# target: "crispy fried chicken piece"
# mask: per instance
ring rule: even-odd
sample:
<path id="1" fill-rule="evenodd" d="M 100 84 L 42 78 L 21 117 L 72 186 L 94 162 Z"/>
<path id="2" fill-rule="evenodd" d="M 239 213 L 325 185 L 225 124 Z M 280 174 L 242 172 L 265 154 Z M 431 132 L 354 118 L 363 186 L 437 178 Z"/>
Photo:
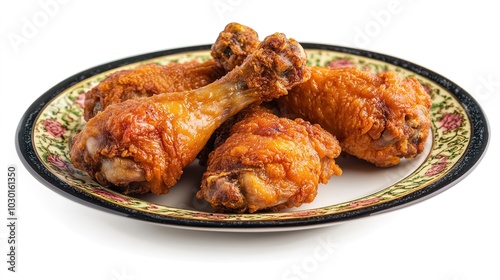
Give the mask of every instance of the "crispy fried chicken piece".
<path id="1" fill-rule="evenodd" d="M 138 99 L 132 99 L 111 105 L 88 121 L 85 127 L 74 139 L 70 153 L 71 159 L 76 167 L 85 171 L 103 185 L 113 185 L 125 193 L 146 193 L 163 194 L 168 192 L 181 176 L 183 168 L 192 162 L 215 130 L 224 121 L 252 103 L 270 100 L 286 94 L 289 88 L 306 80 L 309 76 L 305 66 L 307 62 L 306 54 L 300 45 L 293 39 L 288 39 L 280 32 L 267 37 L 260 45 L 258 49 L 245 59 L 244 63 L 220 79 L 202 88 L 184 92 L 160 94 Z"/>
<path id="2" fill-rule="evenodd" d="M 294 87 L 287 96 L 280 98 L 278 102 L 281 109 L 286 115 L 303 118 L 314 123 L 319 124 L 338 138 L 343 151 L 382 167 L 392 166 L 398 164 L 401 158 L 412 158 L 423 151 L 425 142 L 429 132 L 430 124 L 429 110 L 431 105 L 430 97 L 419 82 L 414 78 L 401 78 L 396 72 L 392 71 L 376 74 L 354 68 L 340 68 L 330 69 L 319 67 L 311 67 L 311 78 L 307 81 Z"/>
<path id="3" fill-rule="evenodd" d="M 202 198 L 209 202 L 216 212 L 251 213 L 262 210 L 277 211 L 284 208 L 297 207 L 304 203 L 312 202 L 316 196 L 319 183 L 326 183 L 332 175 L 340 175 L 342 171 L 335 162 L 335 158 L 339 156 L 341 150 L 336 138 L 319 126 L 300 119 L 293 120 L 276 116 L 268 109 L 261 106 L 253 106 L 244 110 L 237 115 L 236 122 L 230 129 L 228 137 L 210 154 L 207 169 L 203 176 L 201 188 L 197 194 L 197 198 Z"/>
<path id="4" fill-rule="evenodd" d="M 142 65 L 132 69 L 119 71 L 112 74 L 106 78 L 90 90 L 85 93 L 84 114 L 84 119 L 87 121 L 111 104 L 118 103 L 132 98 L 147 97 L 160 93 L 185 91 L 196 89 L 211 83 L 222 76 L 226 73 L 223 68 L 219 67 L 213 59 L 203 62 L 194 61 L 182 63 L 174 62 L 166 65 L 150 64 Z"/>

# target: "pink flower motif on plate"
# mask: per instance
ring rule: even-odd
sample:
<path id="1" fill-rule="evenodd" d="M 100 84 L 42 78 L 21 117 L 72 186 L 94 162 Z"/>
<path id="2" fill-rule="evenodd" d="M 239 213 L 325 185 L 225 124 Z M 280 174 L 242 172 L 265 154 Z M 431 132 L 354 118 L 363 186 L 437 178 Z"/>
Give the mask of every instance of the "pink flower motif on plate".
<path id="1" fill-rule="evenodd" d="M 446 155 L 440 154 L 435 157 L 435 158 L 439 160 L 438 162 L 432 164 L 431 168 L 424 174 L 427 176 L 433 176 L 438 174 L 446 168 L 448 164 L 448 158 Z"/>
<path id="2" fill-rule="evenodd" d="M 350 203 L 347 207 L 348 208 L 354 208 L 361 207 L 372 204 L 379 202 L 382 199 L 379 197 L 373 197 L 375 198 L 371 198 L 363 200 Z"/>
<path id="3" fill-rule="evenodd" d="M 70 164 L 60 156 L 52 154 L 49 154 L 46 158 L 47 162 L 48 162 L 53 166 L 59 169 L 59 170 L 71 173 L 75 172 L 74 171 L 70 166 Z"/>
<path id="4" fill-rule="evenodd" d="M 128 204 L 132 202 L 128 199 L 116 194 L 102 189 L 97 189 L 97 188 L 93 190 L 94 193 L 107 198 L 115 200 L 122 203 L 126 203 Z"/>
<path id="5" fill-rule="evenodd" d="M 159 209 L 156 205 L 150 204 L 152 205 L 147 205 L 146 209 L 149 210 L 158 210 Z"/>
<path id="6" fill-rule="evenodd" d="M 461 125 L 462 121 L 462 116 L 461 114 L 453 113 L 445 113 L 441 119 L 440 121 L 441 125 L 441 126 L 445 131 L 449 131 L 457 129 Z"/>
<path id="7" fill-rule="evenodd" d="M 74 102 L 77 104 L 81 107 L 84 108 L 85 97 L 85 93 L 81 93 L 78 97 L 76 101 Z"/>
<path id="8" fill-rule="evenodd" d="M 424 84 L 422 84 L 422 86 L 425 92 L 429 94 L 432 92 L 432 88 L 428 85 Z"/>
<path id="9" fill-rule="evenodd" d="M 47 119 L 43 121 L 42 124 L 44 126 L 48 133 L 55 137 L 62 137 L 65 132 L 66 132 L 66 128 L 58 122 L 51 119 Z"/>
<path id="10" fill-rule="evenodd" d="M 220 219 L 226 219 L 230 217 L 228 215 L 220 214 L 202 213 L 196 213 L 192 216 L 205 218 Z"/>
<path id="11" fill-rule="evenodd" d="M 330 68 L 349 68 L 356 67 L 356 66 L 351 60 L 345 59 L 338 59 L 330 62 L 327 67 Z"/>
<path id="12" fill-rule="evenodd" d="M 291 212 L 287 214 L 283 215 L 283 217 L 300 217 L 313 216 L 317 215 L 322 214 L 325 212 L 321 210 L 307 210 L 305 211 Z"/>

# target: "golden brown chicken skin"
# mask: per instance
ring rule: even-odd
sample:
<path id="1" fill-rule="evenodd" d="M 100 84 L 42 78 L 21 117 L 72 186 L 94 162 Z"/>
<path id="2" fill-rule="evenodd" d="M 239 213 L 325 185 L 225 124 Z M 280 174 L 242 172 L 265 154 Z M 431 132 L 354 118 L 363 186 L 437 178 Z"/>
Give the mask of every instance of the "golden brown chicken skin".
<path id="1" fill-rule="evenodd" d="M 163 194 L 168 192 L 181 176 L 183 168 L 192 162 L 218 126 L 250 104 L 270 100 L 286 94 L 291 87 L 309 78 L 309 74 L 306 69 L 307 57 L 299 43 L 292 39 L 288 39 L 280 32 L 267 37 L 260 45 L 258 49 L 245 59 L 244 63 L 217 81 L 196 90 L 173 93 L 160 94 L 149 97 L 128 100 L 110 105 L 88 121 L 85 127 L 75 138 L 70 152 L 71 160 L 76 167 L 85 171 L 102 185 L 113 185 L 125 193 L 146 193 Z"/>
<path id="2" fill-rule="evenodd" d="M 99 83 L 85 94 L 84 113 L 84 119 L 87 121 L 111 104 L 122 102 L 129 99 L 151 96 L 157 94 L 169 92 L 178 92 L 196 89 L 211 83 L 223 76 L 226 72 L 221 68 L 217 66 L 215 60 L 209 60 L 205 62 L 192 61 L 183 63 L 174 62 L 166 65 L 150 64 L 143 65 L 132 69 L 119 71 L 112 74 Z"/>
<path id="3" fill-rule="evenodd" d="M 341 150 L 336 138 L 319 126 L 300 119 L 293 120 L 279 117 L 266 108 L 259 106 L 254 106 L 238 113 L 236 123 L 230 128 L 229 135 L 209 156 L 206 172 L 203 175 L 201 189 L 197 194 L 197 198 L 202 198 L 209 202 L 216 212 L 251 213 L 263 210 L 277 211 L 284 208 L 297 207 L 305 203 L 312 202 L 316 196 L 319 183 L 326 183 L 331 176 L 340 175 L 342 171 L 335 162 L 335 158 L 339 156 Z"/>
<path id="4" fill-rule="evenodd" d="M 376 74 L 354 68 L 339 68 L 329 69 L 321 67 L 311 67 L 311 78 L 307 81 L 294 87 L 287 96 L 280 98 L 278 102 L 282 111 L 286 114 L 296 117 L 301 117 L 311 122 L 319 124 L 338 138 L 343 151 L 381 167 L 393 166 L 399 163 L 401 158 L 412 158 L 422 152 L 429 133 L 430 123 L 429 111 L 431 104 L 430 97 L 419 82 L 414 78 L 401 78 L 396 72 L 392 71 Z"/>

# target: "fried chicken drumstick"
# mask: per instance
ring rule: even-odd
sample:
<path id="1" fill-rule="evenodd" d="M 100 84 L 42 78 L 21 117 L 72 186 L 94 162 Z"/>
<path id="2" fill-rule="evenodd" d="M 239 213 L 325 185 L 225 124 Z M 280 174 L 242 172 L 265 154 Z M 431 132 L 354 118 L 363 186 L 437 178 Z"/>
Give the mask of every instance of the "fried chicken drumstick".
<path id="1" fill-rule="evenodd" d="M 430 123 L 429 111 L 431 104 L 430 98 L 420 83 L 414 78 L 400 78 L 396 72 L 392 71 L 376 74 L 354 68 L 337 68 L 329 69 L 321 67 L 311 67 L 311 77 L 308 81 L 296 86 L 285 96 L 277 100 L 283 113 L 295 117 L 301 117 L 312 122 L 317 123 L 337 137 L 343 150 L 348 153 L 382 167 L 392 166 L 398 164 L 401 158 L 412 158 L 423 151 L 425 141 L 429 133 Z"/>
<path id="2" fill-rule="evenodd" d="M 262 210 L 276 211 L 283 208 L 296 207 L 312 201 L 316 196 L 319 183 L 326 183 L 332 175 L 341 175 L 341 169 L 335 164 L 335 159 L 341 152 L 337 139 L 318 125 L 314 125 L 301 119 L 292 120 L 287 118 L 281 118 L 272 113 L 270 109 L 259 106 L 253 106 L 242 111 L 237 117 L 236 123 L 230 128 L 229 136 L 210 154 L 206 171 L 203 175 L 201 188 L 197 195 L 210 203 L 216 212 L 251 213 Z"/>
<path id="3" fill-rule="evenodd" d="M 152 96 L 161 93 L 186 91 L 196 89 L 209 84 L 220 78 L 238 65 L 242 64 L 244 59 L 257 49 L 260 42 L 257 33 L 250 28 L 236 23 L 229 23 L 219 35 L 216 41 L 212 46 L 211 54 L 214 59 L 203 62 L 193 61 L 181 63 L 173 62 L 166 65 L 150 64 L 142 65 L 132 69 L 124 70 L 113 73 L 90 90 L 85 93 L 84 118 L 87 121 L 111 104 L 122 102 L 129 99 Z"/>
<path id="4" fill-rule="evenodd" d="M 305 52 L 295 40 L 286 38 L 281 32 L 267 37 L 252 54 L 247 57 L 241 66 L 237 67 L 220 79 L 199 89 L 175 93 L 166 93 L 138 99 L 131 99 L 111 105 L 88 121 L 84 129 L 75 136 L 70 152 L 71 160 L 76 167 L 85 171 L 103 185 L 113 185 L 126 194 L 151 192 L 155 194 L 163 194 L 168 192 L 181 176 L 183 168 L 192 162 L 216 129 L 224 121 L 252 103 L 270 100 L 286 94 L 291 87 L 306 80 L 309 76 L 305 66 L 307 61 Z"/>

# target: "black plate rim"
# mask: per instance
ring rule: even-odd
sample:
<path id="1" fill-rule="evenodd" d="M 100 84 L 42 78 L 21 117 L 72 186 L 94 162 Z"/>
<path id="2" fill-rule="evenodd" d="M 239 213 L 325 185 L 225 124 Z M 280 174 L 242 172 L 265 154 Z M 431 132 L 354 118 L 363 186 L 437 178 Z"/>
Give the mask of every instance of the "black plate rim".
<path id="1" fill-rule="evenodd" d="M 51 88 L 34 101 L 21 118 L 16 133 L 16 149 L 21 162 L 36 179 L 48 188 L 65 197 L 78 203 L 113 214 L 152 223 L 192 229 L 232 230 L 241 231 L 249 230 L 298 229 L 311 228 L 330 225 L 392 211 L 414 204 L 432 197 L 446 190 L 459 182 L 475 169 L 486 152 L 489 141 L 489 125 L 483 110 L 476 100 L 462 88 L 453 82 L 438 74 L 417 64 L 385 54 L 354 48 L 332 45 L 305 42 L 300 44 L 306 49 L 315 49 L 339 52 L 373 59 L 391 64 L 414 72 L 440 85 L 457 98 L 467 113 L 471 121 L 472 136 L 469 147 L 463 157 L 449 173 L 430 185 L 405 196 L 390 201 L 367 207 L 350 211 L 328 215 L 282 220 L 238 221 L 196 220 L 168 217 L 145 212 L 141 212 L 121 206 L 96 198 L 69 185 L 47 170 L 38 158 L 32 145 L 31 131 L 38 115 L 48 103 L 66 89 L 77 83 L 100 73 L 130 64 L 171 54 L 210 49 L 211 45 L 207 44 L 159 51 L 129 57 L 102 64 L 80 72 L 62 81 Z"/>

